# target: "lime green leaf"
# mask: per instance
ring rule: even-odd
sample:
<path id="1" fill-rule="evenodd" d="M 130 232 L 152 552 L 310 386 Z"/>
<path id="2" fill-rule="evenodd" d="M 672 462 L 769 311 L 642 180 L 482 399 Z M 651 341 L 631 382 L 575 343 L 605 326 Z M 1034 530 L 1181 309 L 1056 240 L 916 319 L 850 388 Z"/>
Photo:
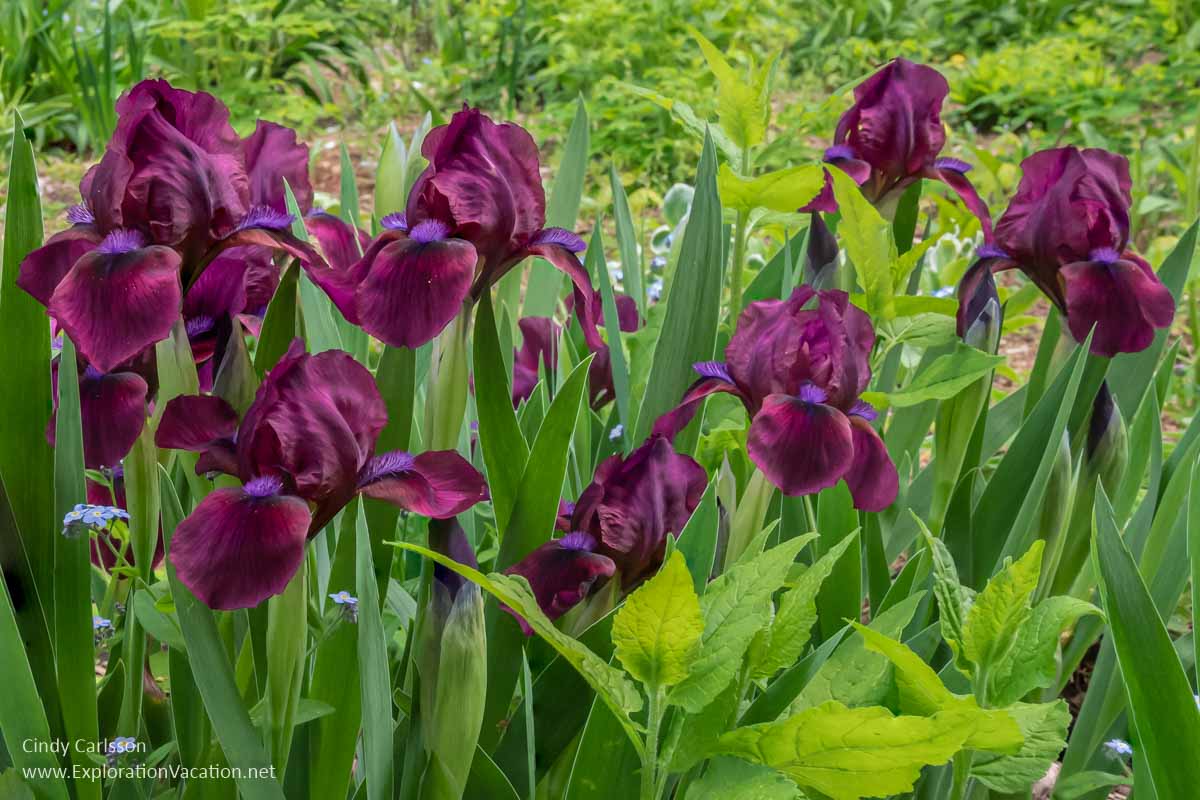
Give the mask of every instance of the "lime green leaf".
<path id="1" fill-rule="evenodd" d="M 811 629 L 817 618 L 816 598 L 822 585 L 832 572 L 842 555 L 851 544 L 857 542 L 857 531 L 845 537 L 828 551 L 800 576 L 795 586 L 787 591 L 780 600 L 778 611 L 766 634 L 765 648 L 758 660 L 752 660 L 752 678 L 770 678 L 780 669 L 790 666 L 799 658 L 811 635 Z"/>
<path id="2" fill-rule="evenodd" d="M 1022 745 L 1023 737 L 1016 722 L 1006 709 L 981 709 L 973 697 L 955 695 L 947 689 L 933 669 L 905 644 L 856 623 L 851 623 L 864 639 L 867 649 L 883 654 L 893 663 L 899 694 L 900 709 L 906 713 L 929 715 L 944 711 L 953 711 L 961 714 L 976 726 L 963 746 L 972 749 L 1015 754 Z"/>
<path id="3" fill-rule="evenodd" d="M 728 800 L 733 797 L 742 800 L 794 800 L 800 795 L 794 783 L 775 770 L 735 758 L 719 757 L 712 760 L 701 778 L 691 785 L 687 792 L 687 800 Z"/>
<path id="4" fill-rule="evenodd" d="M 719 751 L 779 770 L 804 789 L 810 788 L 836 800 L 858 800 L 865 797 L 882 797 L 910 791 L 924 766 L 946 763 L 960 749 L 973 729 L 972 723 L 951 711 L 928 716 L 893 716 L 885 707 L 848 708 L 836 702 L 828 702 L 781 721 L 738 729 L 720 738 Z"/>
<path id="5" fill-rule="evenodd" d="M 746 651 L 755 635 L 769 620 L 768 600 L 774 592 L 782 586 L 797 554 L 813 537 L 809 535 L 789 540 L 743 563 L 738 564 L 712 582 L 702 598 L 701 607 L 705 625 L 700 654 L 686 678 L 674 688 L 668 698 L 670 703 L 683 706 L 688 712 L 697 713 L 714 700 L 736 675 Z"/>
<path id="6" fill-rule="evenodd" d="M 704 626 L 700 611 L 699 599 L 682 553 L 676 549 L 658 573 L 629 596 L 614 618 L 612 634 L 617 658 L 629 673 L 651 689 L 672 686 L 683 680 L 697 655 Z"/>
<path id="7" fill-rule="evenodd" d="M 956 566 L 952 557 L 944 542 L 933 537 L 924 522 L 914 513 L 913 518 L 922 532 L 932 557 L 934 595 L 937 599 L 942 636 L 956 656 L 956 667 L 965 674 L 971 675 L 971 668 L 963 653 L 963 626 L 968 613 L 975 600 L 975 591 L 959 582 Z"/>
<path id="8" fill-rule="evenodd" d="M 719 696 L 698 713 L 679 712 L 673 723 L 664 752 L 664 761 L 670 765 L 670 772 L 684 773 L 708 757 L 720 736 L 727 732 L 739 706 L 738 682 L 731 682 Z"/>
<path id="9" fill-rule="evenodd" d="M 1051 686 L 1055 681 L 1058 666 L 1056 657 L 1062 632 L 1086 615 L 1102 615 L 1101 610 L 1090 603 L 1068 596 L 1054 596 L 1035 606 L 1028 620 L 1020 629 L 1013 647 L 992 667 L 989 698 L 996 706 L 1008 706 L 1035 689 Z"/>
<path id="10" fill-rule="evenodd" d="M 1015 719 L 1025 742 L 1015 754 L 1001 755 L 990 753 L 977 753 L 972 764 L 971 775 L 996 792 L 1007 793 L 1027 792 L 1030 786 L 1044 776 L 1066 744 L 1066 732 L 1071 719 L 1069 709 L 1063 700 L 1040 704 L 1018 703 L 1004 709 Z"/>
<path id="11" fill-rule="evenodd" d="M 822 188 L 824 179 L 824 168 L 815 165 L 799 166 L 782 169 L 751 178 L 744 178 L 738 175 L 726 164 L 721 164 L 718 176 L 718 187 L 723 207 L 747 212 L 755 208 L 763 208 L 783 213 L 794 212 L 812 200 Z"/>
<path id="12" fill-rule="evenodd" d="M 1019 631 L 1030 615 L 1030 599 L 1038 584 L 1044 541 L 1039 539 L 1015 564 L 1007 560 L 1004 567 L 977 596 L 967 615 L 963 629 L 963 654 L 978 667 L 989 669 L 1003 658 L 1015 643 Z"/>
<path id="13" fill-rule="evenodd" d="M 716 148 L 722 152 L 731 163 L 741 164 L 743 149 L 734 142 L 721 125 L 711 123 L 699 117 L 691 106 L 684 102 L 667 97 L 657 92 L 631 84 L 623 83 L 624 88 L 670 112 L 674 118 L 696 137 L 702 140 L 707 137 L 711 138 Z"/>
<path id="14" fill-rule="evenodd" d="M 789 712 L 793 713 L 832 700 L 853 707 L 882 703 L 891 689 L 893 668 L 889 660 L 881 654 L 868 651 L 861 637 L 847 637 L 823 664 L 789 707 Z M 869 627 L 893 638 L 898 637 L 910 621 L 925 593 L 918 591 L 885 611 L 872 620 Z"/>
<path id="15" fill-rule="evenodd" d="M 1088 770 L 1071 775 L 1060 781 L 1055 786 L 1054 796 L 1055 800 L 1077 800 L 1098 789 L 1123 785 L 1133 785 L 1134 781 L 1133 776 L 1119 775 L 1096 770 Z"/>
<path id="16" fill-rule="evenodd" d="M 720 51 L 696 29 L 688 28 L 698 43 L 711 71 L 718 80 L 718 109 L 721 125 L 735 143 L 743 149 L 757 145 L 763 141 L 770 115 L 769 90 L 770 76 L 778 55 L 773 56 L 759 68 L 752 67 L 746 79 L 739 75 Z"/>
<path id="17" fill-rule="evenodd" d="M 853 179 L 840 170 L 833 169 L 828 171 L 832 177 L 834 193 L 841 217 L 838 227 L 838 234 L 856 271 L 859 283 L 864 287 L 867 311 L 874 317 L 881 320 L 888 320 L 895 316 L 894 296 L 895 291 L 892 274 L 892 265 L 897 257 L 892 227 L 867 200 Z"/>
<path id="18" fill-rule="evenodd" d="M 911 383 L 899 390 L 888 394 L 888 403 L 894 407 L 904 407 L 916 405 L 931 400 L 945 400 L 953 397 L 1004 362 L 1003 356 L 989 354 L 959 342 L 953 352 L 938 357 L 925 369 L 919 372 Z"/>
<path id="19" fill-rule="evenodd" d="M 559 630 L 543 613 L 524 578 L 494 573 L 487 575 L 421 546 L 403 542 L 389 542 L 393 546 L 417 553 L 436 562 L 469 580 L 523 617 L 535 633 L 555 649 L 562 658 L 574 667 L 615 715 L 640 753 L 642 740 L 639 729 L 629 715 L 642 707 L 642 696 L 621 671 L 610 665 L 580 642 Z"/>
<path id="20" fill-rule="evenodd" d="M 952 317 L 932 312 L 924 312 L 909 316 L 898 316 L 892 320 L 881 324 L 878 328 L 879 334 L 887 338 L 890 344 L 903 343 L 923 349 L 952 343 L 956 337 L 955 321 Z"/>
<path id="21" fill-rule="evenodd" d="M 914 245 L 908 250 L 897 257 L 892 264 L 892 276 L 893 286 L 900 287 L 905 285 L 910 274 L 928 250 L 939 241 L 937 237 L 928 237 L 922 241 Z"/>

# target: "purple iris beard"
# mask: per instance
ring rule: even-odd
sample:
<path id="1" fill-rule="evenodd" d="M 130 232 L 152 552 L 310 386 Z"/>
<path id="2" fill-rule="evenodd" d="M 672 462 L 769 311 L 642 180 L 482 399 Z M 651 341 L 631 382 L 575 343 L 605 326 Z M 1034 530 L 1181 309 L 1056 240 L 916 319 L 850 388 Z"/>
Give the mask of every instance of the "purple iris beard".
<path id="1" fill-rule="evenodd" d="M 281 479 L 275 476 L 261 476 L 253 479 L 244 485 L 243 490 L 247 495 L 257 498 L 261 498 L 272 497 L 280 494 L 283 489 L 283 483 Z"/>
<path id="2" fill-rule="evenodd" d="M 238 224 L 237 230 L 241 231 L 254 228 L 260 228 L 274 230 L 283 230 L 290 227 L 294 219 L 293 215 L 278 211 L 270 206 L 258 205 L 250 209 Z"/>
<path id="3" fill-rule="evenodd" d="M 414 471 L 415 460 L 411 453 L 397 451 L 384 454 L 371 460 L 359 479 L 359 485 L 364 486 L 375 482 L 387 476 L 397 475 Z"/>
<path id="4" fill-rule="evenodd" d="M 98 252 L 109 255 L 119 255 L 139 249 L 145 245 L 145 239 L 143 234 L 136 230 L 120 228 L 109 233 L 97 248 Z"/>
<path id="5" fill-rule="evenodd" d="M 446 239 L 450 232 L 449 226 L 442 221 L 430 219 L 422 222 L 413 227 L 409 232 L 409 240 L 421 243 L 429 243 Z"/>

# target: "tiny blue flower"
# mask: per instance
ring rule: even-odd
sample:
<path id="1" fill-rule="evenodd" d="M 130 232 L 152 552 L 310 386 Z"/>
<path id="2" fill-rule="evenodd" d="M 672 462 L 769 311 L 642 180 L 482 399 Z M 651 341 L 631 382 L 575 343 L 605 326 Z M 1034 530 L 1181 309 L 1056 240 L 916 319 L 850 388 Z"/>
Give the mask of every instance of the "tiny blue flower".
<path id="1" fill-rule="evenodd" d="M 935 290 L 932 294 L 936 297 L 943 298 L 953 295 L 955 290 L 953 286 L 946 286 Z"/>
<path id="2" fill-rule="evenodd" d="M 653 272 L 661 271 L 667 264 L 667 259 L 662 256 L 654 256 L 650 262 L 650 267 Z"/>
<path id="3" fill-rule="evenodd" d="M 116 737 L 108 742 L 108 753 L 111 755 L 116 755 L 133 752 L 137 751 L 137 744 L 135 739 L 131 737 Z"/>
<path id="4" fill-rule="evenodd" d="M 619 268 L 615 268 L 610 270 L 610 274 L 616 282 L 620 282 L 624 280 L 623 270 Z"/>
<path id="5" fill-rule="evenodd" d="M 1103 746 L 1110 758 L 1117 759 L 1123 759 L 1132 756 L 1133 752 L 1132 746 L 1127 742 L 1123 740 L 1114 738 L 1104 743 Z"/>
<path id="6" fill-rule="evenodd" d="M 622 424 L 616 424 L 611 430 L 609 436 L 610 441 L 617 441 L 624 435 L 624 429 Z"/>
<path id="7" fill-rule="evenodd" d="M 127 522 L 130 518 L 128 512 L 117 507 L 110 506 L 83 504 L 78 504 L 64 516 L 62 534 L 68 538 L 73 538 L 87 531 L 104 531 L 109 529 L 112 521 L 118 519 Z"/>
<path id="8" fill-rule="evenodd" d="M 663 279 L 656 279 L 651 282 L 647 288 L 647 295 L 651 300 L 658 301 L 661 297 L 664 287 Z"/>
<path id="9" fill-rule="evenodd" d="M 95 615 L 93 618 L 93 624 L 94 630 L 99 631 L 113 628 L 112 627 L 112 621 L 101 616 Z"/>
<path id="10" fill-rule="evenodd" d="M 341 606 L 342 617 L 347 621 L 351 623 L 356 623 L 358 618 L 357 598 L 349 594 L 349 592 L 343 590 L 329 595 L 330 599 L 336 604 Z"/>

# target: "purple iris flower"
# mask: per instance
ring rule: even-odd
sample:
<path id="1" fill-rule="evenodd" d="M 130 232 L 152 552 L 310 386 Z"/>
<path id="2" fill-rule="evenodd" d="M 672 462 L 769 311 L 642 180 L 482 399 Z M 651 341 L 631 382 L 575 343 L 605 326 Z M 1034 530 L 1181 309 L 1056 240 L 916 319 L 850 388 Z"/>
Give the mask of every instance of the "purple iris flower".
<path id="1" fill-rule="evenodd" d="M 181 580 L 210 607 L 223 610 L 250 607 L 285 588 L 304 556 L 304 544 L 359 492 L 430 518 L 455 516 L 488 496 L 482 476 L 455 451 L 433 451 L 415 455 L 398 451 L 374 456 L 375 441 L 387 420 L 386 407 L 370 373 L 345 352 L 329 351 L 314 356 L 304 353 L 302 340 L 295 340 L 284 358 L 267 374 L 243 420 L 222 399 L 209 396 L 177 396 L 167 406 L 155 438 L 158 446 L 202 452 L 197 472 L 223 472 L 240 478 L 242 487 L 215 489 L 177 528 L 170 555 Z"/>
<path id="2" fill-rule="evenodd" d="M 1083 341 L 1095 326 L 1091 352 L 1105 356 L 1145 349 L 1153 340 L 1155 329 L 1170 327 L 1175 312 L 1175 300 L 1146 261 L 1130 250 L 1130 176 L 1127 159 L 1103 150 L 1066 147 L 1039 151 L 1022 161 L 1023 176 L 1014 197 L 995 227 L 995 246 L 984 253 L 993 272 L 1017 266 L 1043 291 L 1066 317 L 1068 328 L 1077 341 Z"/>
<path id="3" fill-rule="evenodd" d="M 590 533 L 573 531 L 540 546 L 505 572 L 523 576 L 528 581 L 539 606 L 549 619 L 556 620 L 586 597 L 596 582 L 611 577 L 617 568 L 611 558 L 598 552 L 598 542 Z M 505 607 L 517 619 L 526 635 L 531 635 L 533 631 L 522 617 Z"/>
<path id="4" fill-rule="evenodd" d="M 987 207 L 966 176 L 971 166 L 959 159 L 938 157 L 946 141 L 940 113 L 950 87 L 944 77 L 932 67 L 896 58 L 854 88 L 855 103 L 839 119 L 832 146 L 825 151 L 824 162 L 841 169 L 860 185 L 866 197 L 878 207 L 894 203 L 910 184 L 923 178 L 941 181 L 948 185 L 979 220 L 987 238 L 991 236 L 991 221 Z M 819 196 L 802 210 L 832 212 L 837 208 L 829 175 Z"/>
<path id="5" fill-rule="evenodd" d="M 140 82 L 117 101 L 118 125 L 100 162 L 88 170 L 79 187 L 84 202 L 67 213 L 72 226 L 54 236 L 21 263 L 18 284 L 46 306 L 49 314 L 67 331 L 85 359 L 105 373 L 167 336 L 179 315 L 184 293 L 222 251 L 235 246 L 255 245 L 319 263 L 317 252 L 289 234 L 290 217 L 280 209 L 283 176 L 290 178 L 302 203 L 311 203 L 306 157 L 297 163 L 294 133 L 264 122 L 244 143 L 229 124 L 229 110 L 211 95 L 177 90 L 161 79 Z"/>
<path id="6" fill-rule="evenodd" d="M 512 123 L 497 124 L 477 109 L 464 108 L 445 125 L 433 129 L 425 138 L 421 152 L 430 163 L 412 187 L 404 214 L 390 214 L 381 221 L 384 229 L 348 271 L 318 264 L 309 265 L 311 278 L 328 293 L 345 318 L 392 346 L 416 347 L 431 340 L 457 316 L 465 303 L 475 300 L 513 266 L 529 256 L 540 256 L 571 277 L 577 298 L 590 298 L 593 293 L 586 270 L 575 255 L 586 247 L 581 239 L 567 230 L 545 227 L 545 203 L 536 144 L 525 130 Z M 581 303 L 580 320 L 590 348 L 601 347 L 591 307 Z"/>
<path id="7" fill-rule="evenodd" d="M 514 350 L 513 379 L 512 395 L 514 406 L 529 398 L 538 381 L 539 363 L 543 366 L 546 374 L 552 374 L 557 368 L 557 347 L 562 328 L 550 317 L 525 317 L 518 322 L 523 338 L 521 347 Z M 589 369 L 589 395 L 592 408 L 600 408 L 615 397 L 609 345 L 603 343 L 593 350 L 595 356 Z M 615 298 L 621 332 L 634 332 L 640 328 L 642 321 L 633 298 L 618 292 Z M 603 320 L 600 295 L 596 292 L 592 306 L 593 319 Z M 565 304 L 568 314 L 574 310 L 574 295 L 567 298 Z"/>
<path id="8" fill-rule="evenodd" d="M 690 422 L 703 398 L 720 391 L 740 397 L 751 419 L 748 435 L 748 455 L 769 480 L 789 496 L 813 494 L 845 479 L 857 508 L 876 512 L 893 503 L 898 491 L 898 475 L 885 446 L 871 424 L 877 412 L 859 397 L 870 381 L 869 357 L 876 338 L 868 315 L 850 304 L 847 293 L 836 290 L 815 291 L 807 285 L 797 287 L 789 299 L 752 302 L 742 313 L 725 353 L 727 363 L 709 362 L 695 365 L 701 377 L 686 391 L 680 405 L 657 421 L 653 431 L 672 438 Z"/>

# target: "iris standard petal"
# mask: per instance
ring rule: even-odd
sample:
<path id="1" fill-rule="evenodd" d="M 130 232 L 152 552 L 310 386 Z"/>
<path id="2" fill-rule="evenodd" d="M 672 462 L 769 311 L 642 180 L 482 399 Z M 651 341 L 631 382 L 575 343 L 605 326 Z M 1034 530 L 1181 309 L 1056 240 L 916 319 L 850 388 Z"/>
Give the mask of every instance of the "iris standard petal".
<path id="1" fill-rule="evenodd" d="M 140 239 L 132 235 L 127 239 L 115 240 L 116 234 L 110 234 L 100 246 L 79 259 L 55 290 L 47 310 L 66 331 L 88 362 L 104 373 L 168 336 L 180 313 L 181 293 L 179 274 L 180 257 L 173 249 L 159 246 L 139 247 Z"/>
<path id="2" fill-rule="evenodd" d="M 812 494 L 836 484 L 850 470 L 854 457 L 854 447 L 850 421 L 842 412 L 824 403 L 807 401 L 797 396 L 774 393 L 765 399 L 759 412 L 753 417 L 748 434 L 747 445 L 750 458 L 770 481 L 788 496 Z"/>
<path id="3" fill-rule="evenodd" d="M 298 142 L 295 130 L 258 119 L 254 133 L 242 141 L 246 169 L 249 180 L 250 202 L 255 205 L 266 205 L 280 212 L 287 212 L 284 185 L 285 180 L 292 190 L 301 213 L 307 213 L 312 207 L 313 193 L 308 171 L 309 147 Z"/>
<path id="4" fill-rule="evenodd" d="M 871 512 L 881 511 L 895 501 L 898 491 L 898 473 L 884 443 L 866 418 L 853 413 L 849 417 L 853 441 L 853 462 L 844 477 L 849 488 L 856 508 Z"/>
<path id="5" fill-rule="evenodd" d="M 155 443 L 157 447 L 199 452 L 204 451 L 211 443 L 221 440 L 232 440 L 238 429 L 238 414 L 223 398 L 206 395 L 180 395 L 170 400 L 164 409 L 155 434 Z"/>
<path id="6" fill-rule="evenodd" d="M 316 239 L 329 266 L 342 273 L 347 273 L 362 256 L 371 244 L 370 238 L 364 231 L 356 229 L 335 215 L 322 211 L 314 211 L 305 217 L 305 225 L 310 234 Z"/>
<path id="7" fill-rule="evenodd" d="M 416 348 L 436 337 L 460 312 L 469 293 L 478 257 L 474 247 L 463 239 L 446 239 L 422 241 L 410 238 L 395 240 L 379 251 L 356 290 L 356 309 L 362 328 L 391 346 Z"/>
<path id="8" fill-rule="evenodd" d="M 359 478 L 359 488 L 362 493 L 424 516 L 434 518 L 448 518 L 463 512 L 487 497 L 487 487 L 482 475 L 456 451 L 428 451 L 416 456 L 402 452 L 391 452 L 374 458 L 367 464 Z"/>
<path id="9" fill-rule="evenodd" d="M 1152 343 L 1156 329 L 1169 327 L 1174 317 L 1175 307 L 1174 298 L 1145 261 L 1129 254 L 1119 258 L 1114 251 L 1107 255 L 1097 254 L 1101 259 L 1070 264 L 1062 268 L 1061 273 L 1065 286 L 1068 327 L 1076 340 L 1082 343 L 1095 325 L 1091 349 L 1093 353 L 1110 357 L 1123 352 L 1139 352 Z"/>
<path id="10" fill-rule="evenodd" d="M 269 597 L 283 592 L 302 562 L 310 515 L 307 504 L 298 497 L 280 494 L 280 483 L 266 484 L 270 479 L 259 478 L 240 488 L 218 489 L 207 496 L 188 517 L 179 524 L 172 539 L 169 556 L 181 582 L 209 607 L 216 610 L 230 610 L 254 607 Z"/>

